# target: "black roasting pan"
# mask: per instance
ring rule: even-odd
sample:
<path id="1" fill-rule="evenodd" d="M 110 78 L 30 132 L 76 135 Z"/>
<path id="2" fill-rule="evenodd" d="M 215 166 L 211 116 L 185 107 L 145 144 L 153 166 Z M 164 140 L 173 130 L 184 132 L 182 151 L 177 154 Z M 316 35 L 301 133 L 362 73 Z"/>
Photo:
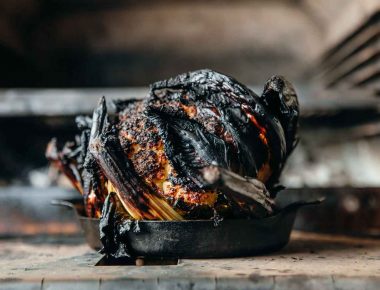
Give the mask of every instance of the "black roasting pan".
<path id="1" fill-rule="evenodd" d="M 135 257 L 187 258 L 214 258 L 248 256 L 262 254 L 281 249 L 288 243 L 289 238 L 298 209 L 303 206 L 319 203 L 321 201 L 309 202 L 300 201 L 286 206 L 274 216 L 261 219 L 224 219 L 217 225 L 211 220 L 162 221 L 139 221 L 134 230 L 128 231 L 125 238 Z M 83 213 L 83 199 L 72 199 L 70 200 L 56 200 L 51 203 L 68 207 L 72 209 L 84 233 L 87 242 L 91 248 L 98 250 L 102 248 L 99 236 L 99 219 L 86 217 Z"/>

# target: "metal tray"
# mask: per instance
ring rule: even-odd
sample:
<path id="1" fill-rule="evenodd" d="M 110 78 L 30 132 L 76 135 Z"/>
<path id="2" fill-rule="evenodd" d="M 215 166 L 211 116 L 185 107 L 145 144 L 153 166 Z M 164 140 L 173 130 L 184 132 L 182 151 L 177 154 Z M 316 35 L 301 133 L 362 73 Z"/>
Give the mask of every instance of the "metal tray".
<path id="1" fill-rule="evenodd" d="M 139 231 L 127 231 L 126 241 L 133 253 L 137 257 L 194 258 L 214 258 L 248 256 L 267 253 L 283 248 L 288 242 L 297 211 L 302 206 L 320 203 L 320 201 L 306 202 L 301 201 L 288 205 L 275 215 L 270 217 L 257 220 L 251 219 L 225 219 L 216 226 L 212 220 L 163 221 L 138 221 Z M 53 200 L 52 204 L 70 207 L 74 212 L 84 233 L 87 242 L 92 249 L 99 250 L 102 246 L 99 236 L 99 219 L 84 217 L 83 212 L 83 202 L 80 198 L 71 200 Z"/>

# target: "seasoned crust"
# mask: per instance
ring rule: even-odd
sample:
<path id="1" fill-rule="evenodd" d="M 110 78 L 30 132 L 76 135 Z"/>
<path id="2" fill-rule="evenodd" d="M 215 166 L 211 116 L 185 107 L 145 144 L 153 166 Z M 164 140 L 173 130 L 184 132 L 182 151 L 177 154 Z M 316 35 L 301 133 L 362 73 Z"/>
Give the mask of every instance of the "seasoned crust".
<path id="1" fill-rule="evenodd" d="M 213 208 L 217 199 L 217 192 L 213 190 L 208 191 L 200 189 L 198 190 L 190 189 L 185 185 L 178 182 L 172 182 L 176 179 L 177 173 L 166 156 L 163 141 L 154 125 L 144 114 L 144 110 L 147 103 L 146 101 L 139 101 L 128 105 L 119 115 L 119 123 L 118 125 L 120 142 L 125 153 L 131 161 L 136 172 L 145 183 L 155 192 L 164 197 L 180 212 L 184 215 L 186 210 L 193 209 L 198 206 L 207 206 Z M 167 106 L 175 106 L 174 101 Z"/>

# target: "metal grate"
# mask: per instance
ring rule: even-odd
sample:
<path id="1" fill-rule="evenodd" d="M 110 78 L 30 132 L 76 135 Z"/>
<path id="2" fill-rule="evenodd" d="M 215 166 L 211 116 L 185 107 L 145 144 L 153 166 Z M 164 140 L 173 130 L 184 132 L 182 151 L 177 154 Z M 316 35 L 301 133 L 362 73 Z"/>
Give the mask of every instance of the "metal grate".
<path id="1" fill-rule="evenodd" d="M 320 76 L 328 88 L 337 87 L 360 87 L 358 88 L 366 87 L 380 91 L 380 9 L 379 9 L 353 32 L 327 52 L 322 59 L 321 70 Z"/>

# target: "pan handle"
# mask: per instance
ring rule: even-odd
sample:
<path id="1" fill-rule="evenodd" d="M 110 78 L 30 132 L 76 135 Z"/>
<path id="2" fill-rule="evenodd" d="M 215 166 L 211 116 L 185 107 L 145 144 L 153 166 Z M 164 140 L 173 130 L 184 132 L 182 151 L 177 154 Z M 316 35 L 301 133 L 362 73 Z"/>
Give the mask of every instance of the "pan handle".
<path id="1" fill-rule="evenodd" d="M 300 208 L 306 206 L 314 205 L 318 205 L 322 203 L 325 199 L 325 197 L 324 197 L 319 198 L 319 199 L 311 201 L 303 201 L 303 200 L 292 203 L 286 206 L 282 209 L 281 210 L 282 213 L 284 213 L 298 210 Z"/>
<path id="2" fill-rule="evenodd" d="M 61 206 L 71 209 L 75 209 L 75 206 L 71 202 L 64 200 L 59 200 L 55 199 L 50 201 L 51 205 L 57 206 Z"/>

